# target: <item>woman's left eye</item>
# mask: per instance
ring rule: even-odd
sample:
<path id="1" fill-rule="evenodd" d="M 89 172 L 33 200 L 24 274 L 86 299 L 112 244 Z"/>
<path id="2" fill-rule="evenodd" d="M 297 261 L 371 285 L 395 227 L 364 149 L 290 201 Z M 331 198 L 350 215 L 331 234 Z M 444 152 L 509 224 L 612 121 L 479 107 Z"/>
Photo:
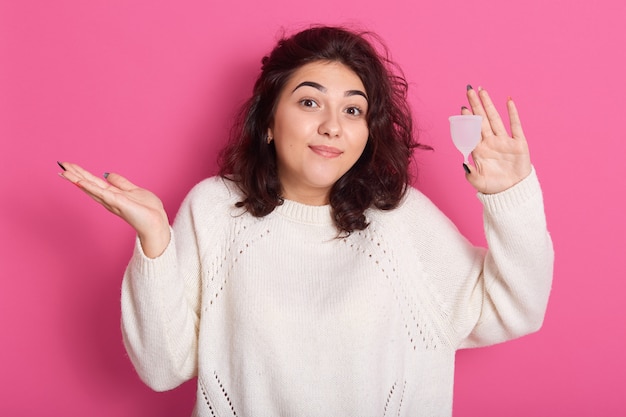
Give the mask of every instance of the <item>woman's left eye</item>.
<path id="1" fill-rule="evenodd" d="M 363 111 L 358 107 L 349 107 L 344 111 L 349 114 L 355 116 L 359 116 L 363 114 Z"/>

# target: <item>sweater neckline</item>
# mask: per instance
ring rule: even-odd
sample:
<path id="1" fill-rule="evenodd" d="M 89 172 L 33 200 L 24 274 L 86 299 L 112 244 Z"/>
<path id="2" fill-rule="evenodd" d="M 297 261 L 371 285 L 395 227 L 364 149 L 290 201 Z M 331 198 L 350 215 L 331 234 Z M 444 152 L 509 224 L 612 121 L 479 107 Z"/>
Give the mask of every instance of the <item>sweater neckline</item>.
<path id="1" fill-rule="evenodd" d="M 332 215 L 332 209 L 330 205 L 316 206 L 308 205 L 291 200 L 285 199 L 282 205 L 277 206 L 275 209 L 277 213 L 287 218 L 304 223 L 326 225 L 333 224 Z"/>

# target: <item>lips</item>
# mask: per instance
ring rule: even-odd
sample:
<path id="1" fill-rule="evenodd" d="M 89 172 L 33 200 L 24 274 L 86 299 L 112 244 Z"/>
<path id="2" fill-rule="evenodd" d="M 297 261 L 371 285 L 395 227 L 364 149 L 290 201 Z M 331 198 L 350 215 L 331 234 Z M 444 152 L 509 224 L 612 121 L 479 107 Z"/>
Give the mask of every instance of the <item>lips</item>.
<path id="1" fill-rule="evenodd" d="M 317 145 L 319 146 L 309 146 L 310 149 L 316 154 L 325 158 L 335 158 L 340 156 L 340 155 L 344 152 L 334 147 L 321 145 Z"/>

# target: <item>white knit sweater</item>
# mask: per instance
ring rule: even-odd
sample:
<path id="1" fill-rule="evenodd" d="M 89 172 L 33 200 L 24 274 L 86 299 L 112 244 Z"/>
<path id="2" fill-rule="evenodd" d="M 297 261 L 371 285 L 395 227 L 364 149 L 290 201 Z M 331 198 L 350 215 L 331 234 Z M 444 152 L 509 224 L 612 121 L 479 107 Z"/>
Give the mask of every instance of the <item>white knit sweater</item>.
<path id="1" fill-rule="evenodd" d="M 172 240 L 164 253 L 157 259 L 147 259 L 138 244 L 123 281 L 122 324 L 125 343 L 131 359 L 143 381 L 155 390 L 169 390 L 198 375 L 195 416 L 451 416 L 455 350 L 496 343 L 535 331 L 541 326 L 551 285 L 553 251 L 546 225 L 540 187 L 534 170 L 528 178 L 503 193 L 478 196 L 484 205 L 484 221 L 489 250 L 473 247 L 424 195 L 412 188 L 399 207 L 391 211 L 367 210 L 369 228 L 338 239 L 328 206 L 317 207 L 286 201 L 266 217 L 256 218 L 233 206 L 240 198 L 233 183 L 212 177 L 198 184 L 186 198 L 174 222 Z"/>

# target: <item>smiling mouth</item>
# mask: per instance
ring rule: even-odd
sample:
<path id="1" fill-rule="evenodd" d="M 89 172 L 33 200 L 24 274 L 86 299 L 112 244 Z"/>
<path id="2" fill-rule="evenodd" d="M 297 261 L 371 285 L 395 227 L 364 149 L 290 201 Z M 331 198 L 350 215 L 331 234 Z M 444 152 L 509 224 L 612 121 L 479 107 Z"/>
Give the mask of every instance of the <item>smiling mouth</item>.
<path id="1" fill-rule="evenodd" d="M 309 146 L 310 149 L 315 153 L 320 156 L 327 158 L 335 158 L 340 156 L 343 152 L 336 148 L 327 146 L 320 145 L 318 146 Z"/>

